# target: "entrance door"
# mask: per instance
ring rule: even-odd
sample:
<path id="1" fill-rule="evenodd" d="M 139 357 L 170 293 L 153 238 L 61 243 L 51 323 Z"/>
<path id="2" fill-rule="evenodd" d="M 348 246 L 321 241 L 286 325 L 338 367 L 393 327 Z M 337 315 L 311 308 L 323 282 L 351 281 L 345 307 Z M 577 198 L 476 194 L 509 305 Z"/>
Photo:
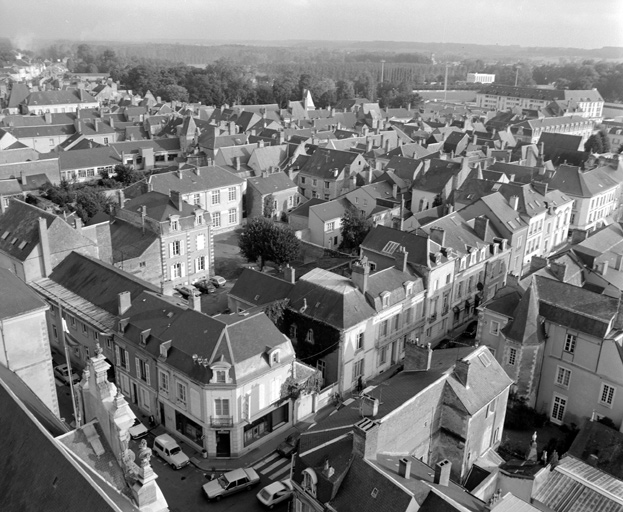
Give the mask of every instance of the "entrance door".
<path id="1" fill-rule="evenodd" d="M 217 457 L 230 457 L 231 453 L 230 448 L 230 431 L 216 431 L 216 453 Z"/>
<path id="2" fill-rule="evenodd" d="M 562 424 L 563 422 L 566 406 L 567 401 L 566 398 L 556 395 L 554 395 L 553 405 L 552 407 L 551 418 L 552 422 L 558 424 Z"/>
<path id="3" fill-rule="evenodd" d="M 160 422 L 160 424 L 164 425 L 165 423 L 165 410 L 164 405 L 161 401 L 159 404 Z"/>
<path id="4" fill-rule="evenodd" d="M 398 342 L 399 341 L 393 341 L 391 345 L 391 363 L 392 365 L 396 363 L 397 361 L 397 357 L 396 350 Z"/>
<path id="5" fill-rule="evenodd" d="M 131 398 L 133 404 L 138 405 L 138 389 L 136 384 L 134 383 L 132 383 L 131 390 Z"/>

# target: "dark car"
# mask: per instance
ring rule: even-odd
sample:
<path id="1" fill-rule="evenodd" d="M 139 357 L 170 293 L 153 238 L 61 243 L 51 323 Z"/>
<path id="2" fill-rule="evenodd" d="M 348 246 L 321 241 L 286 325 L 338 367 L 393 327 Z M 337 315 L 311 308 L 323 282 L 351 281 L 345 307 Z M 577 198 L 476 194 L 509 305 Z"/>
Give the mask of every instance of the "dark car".
<path id="1" fill-rule="evenodd" d="M 211 283 L 207 280 L 202 280 L 195 283 L 194 282 L 194 286 L 202 292 L 205 293 L 211 294 L 216 292 L 216 287 Z"/>
<path id="2" fill-rule="evenodd" d="M 290 457 L 293 453 L 297 451 L 300 438 L 300 433 L 296 432 L 289 435 L 284 442 L 281 443 L 277 448 L 277 453 L 282 456 L 286 457 Z"/>
<path id="3" fill-rule="evenodd" d="M 467 327 L 464 332 L 465 337 L 473 338 L 476 336 L 477 332 L 478 325 L 478 321 L 472 321 Z"/>

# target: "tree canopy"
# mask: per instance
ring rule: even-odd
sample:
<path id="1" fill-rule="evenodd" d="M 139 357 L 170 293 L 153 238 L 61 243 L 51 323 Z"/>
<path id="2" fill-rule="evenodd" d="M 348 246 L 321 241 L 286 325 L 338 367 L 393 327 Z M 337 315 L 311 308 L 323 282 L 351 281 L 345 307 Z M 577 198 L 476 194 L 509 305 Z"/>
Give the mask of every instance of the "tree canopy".
<path id="1" fill-rule="evenodd" d="M 351 251 L 357 249 L 361 244 L 372 227 L 372 221 L 362 212 L 354 207 L 350 207 L 344 214 L 341 220 L 341 226 L 342 242 L 338 248 Z"/>
<path id="2" fill-rule="evenodd" d="M 589 137 L 586 142 L 584 146 L 584 151 L 599 154 L 611 151 L 610 150 L 610 142 L 606 134 L 602 131 L 599 131 Z"/>
<path id="3" fill-rule="evenodd" d="M 267 261 L 271 261 L 279 266 L 286 264 L 298 257 L 300 249 L 300 242 L 292 229 L 288 226 L 275 223 L 268 219 L 261 217 L 257 217 L 248 221 L 239 232 L 239 239 L 238 244 L 242 255 L 250 262 L 255 262 L 259 260 L 260 270 L 264 268 Z"/>

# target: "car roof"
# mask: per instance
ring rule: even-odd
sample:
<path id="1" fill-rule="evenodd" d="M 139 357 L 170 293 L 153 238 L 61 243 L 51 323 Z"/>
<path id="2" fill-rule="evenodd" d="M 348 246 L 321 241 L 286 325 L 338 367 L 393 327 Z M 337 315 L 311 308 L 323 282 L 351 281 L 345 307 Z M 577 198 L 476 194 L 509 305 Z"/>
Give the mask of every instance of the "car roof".
<path id="1" fill-rule="evenodd" d="M 277 481 L 267 485 L 264 489 L 267 491 L 271 494 L 273 494 L 286 488 L 286 487 L 281 481 Z"/>
<path id="2" fill-rule="evenodd" d="M 159 441 L 162 444 L 169 444 L 173 443 L 177 445 L 177 442 L 168 434 L 162 434 L 155 438 L 155 441 Z"/>
<path id="3" fill-rule="evenodd" d="M 226 473 L 225 474 L 226 478 L 231 481 L 232 480 L 237 480 L 239 479 L 247 476 L 247 474 L 244 469 L 240 468 L 239 468 Z"/>

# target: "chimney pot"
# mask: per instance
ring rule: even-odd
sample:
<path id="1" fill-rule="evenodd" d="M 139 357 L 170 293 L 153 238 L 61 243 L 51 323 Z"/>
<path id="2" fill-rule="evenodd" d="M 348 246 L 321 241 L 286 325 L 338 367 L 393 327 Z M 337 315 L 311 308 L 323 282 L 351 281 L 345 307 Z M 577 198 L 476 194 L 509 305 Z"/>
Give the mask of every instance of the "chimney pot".
<path id="1" fill-rule="evenodd" d="M 434 483 L 444 487 L 449 485 L 451 469 L 452 464 L 448 459 L 444 459 L 436 464 L 435 467 Z"/>
<path id="2" fill-rule="evenodd" d="M 412 462 L 409 458 L 404 457 L 400 459 L 399 460 L 399 467 L 398 471 L 400 476 L 406 479 L 410 479 L 411 467 Z"/>

